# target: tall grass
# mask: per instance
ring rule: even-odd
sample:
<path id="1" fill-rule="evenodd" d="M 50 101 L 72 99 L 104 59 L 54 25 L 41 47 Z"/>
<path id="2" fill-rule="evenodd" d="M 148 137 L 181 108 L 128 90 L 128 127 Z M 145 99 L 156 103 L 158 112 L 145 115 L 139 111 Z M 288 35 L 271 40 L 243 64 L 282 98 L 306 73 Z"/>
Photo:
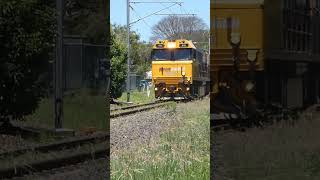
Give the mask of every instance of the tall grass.
<path id="1" fill-rule="evenodd" d="M 320 141 L 317 139 L 320 135 L 320 115 L 312 117 L 312 119 L 303 117 L 294 124 L 287 122 L 282 122 L 266 129 L 252 129 L 243 133 L 216 134 L 216 138 L 222 145 L 218 150 L 219 159 L 222 164 L 220 171 L 223 171 L 225 176 L 238 180 L 309 180 L 313 180 L 320 179 Z"/>
<path id="2" fill-rule="evenodd" d="M 89 127 L 95 127 L 101 129 L 105 129 L 107 125 L 108 121 L 109 108 L 108 103 L 105 96 L 101 95 L 93 95 L 90 91 L 86 90 L 82 90 L 77 92 L 73 95 L 69 95 L 64 97 L 64 104 L 63 109 L 64 113 L 63 120 L 63 127 L 68 128 L 77 129 Z M 37 125 L 41 125 L 49 127 L 54 127 L 54 109 L 53 98 L 49 98 L 47 99 L 43 99 L 35 113 L 27 117 L 26 118 L 26 122 L 30 124 Z"/>
<path id="3" fill-rule="evenodd" d="M 153 142 L 149 144 L 143 144 L 137 147 L 127 149 L 123 149 L 120 151 L 112 152 L 111 161 L 111 175 L 112 179 L 119 179 L 154 180 L 158 179 L 169 180 L 169 179 L 180 180 L 209 179 L 209 146 L 209 100 L 207 100 L 186 104 L 179 104 L 176 108 L 173 106 L 169 107 L 176 111 L 176 115 L 171 118 L 176 118 L 176 121 L 172 120 L 172 125 L 167 130 L 163 132 L 159 138 L 154 137 Z"/>
<path id="4" fill-rule="evenodd" d="M 153 102 L 155 100 L 155 96 L 153 88 L 151 87 L 149 98 L 147 95 L 147 91 L 142 92 L 144 91 L 138 92 L 140 91 L 135 90 L 130 93 L 130 101 L 136 104 L 140 104 Z M 118 99 L 121 101 L 126 102 L 127 100 L 127 92 L 123 92 L 122 96 Z"/>

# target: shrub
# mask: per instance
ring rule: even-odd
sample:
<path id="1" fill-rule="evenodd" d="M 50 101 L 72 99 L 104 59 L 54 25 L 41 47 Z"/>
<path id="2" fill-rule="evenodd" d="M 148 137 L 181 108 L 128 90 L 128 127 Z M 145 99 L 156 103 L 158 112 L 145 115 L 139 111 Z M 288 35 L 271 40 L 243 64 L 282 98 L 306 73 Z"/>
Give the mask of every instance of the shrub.
<path id="1" fill-rule="evenodd" d="M 49 62 L 52 58 L 54 47 L 55 29 L 55 14 L 54 9 L 45 4 L 49 3 L 44 0 L 1 0 L 0 3 L 0 64 L 0 121 L 11 119 L 21 119 L 26 115 L 33 113 L 38 106 L 40 99 L 45 96 L 48 85 L 48 74 Z"/>

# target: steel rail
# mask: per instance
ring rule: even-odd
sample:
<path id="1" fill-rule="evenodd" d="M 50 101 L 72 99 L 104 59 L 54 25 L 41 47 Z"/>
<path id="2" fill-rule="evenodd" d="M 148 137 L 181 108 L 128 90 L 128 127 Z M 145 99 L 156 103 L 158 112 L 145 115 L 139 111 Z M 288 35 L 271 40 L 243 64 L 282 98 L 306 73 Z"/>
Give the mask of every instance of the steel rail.
<path id="1" fill-rule="evenodd" d="M 162 107 L 170 103 L 163 102 L 161 103 L 153 103 L 141 105 L 133 106 L 131 108 L 123 109 L 121 109 L 125 111 L 118 110 L 117 109 L 115 113 L 112 113 L 110 114 L 110 118 L 114 118 L 127 115 L 134 114 L 136 113 L 145 111 L 157 108 Z"/>
<path id="2" fill-rule="evenodd" d="M 16 156 L 24 153 L 31 152 L 43 152 L 56 151 L 61 150 L 67 148 L 71 148 L 85 144 L 102 142 L 108 140 L 109 136 L 108 134 L 100 134 L 102 135 L 97 135 L 88 137 L 84 137 L 68 140 L 64 140 L 47 144 L 43 145 L 39 145 L 31 146 L 0 153 L 0 157 Z"/>
<path id="3" fill-rule="evenodd" d="M 8 178 L 19 177 L 32 173 L 40 172 L 44 170 L 49 170 L 73 165 L 84 162 L 88 160 L 104 158 L 107 158 L 109 154 L 109 148 L 106 146 L 105 148 L 99 147 L 101 148 L 98 148 L 93 151 L 92 150 L 88 151 L 83 151 L 78 153 L 70 154 L 71 155 L 56 158 L 47 160 L 32 162 L 26 165 L 19 165 L 0 169 L 0 177 L 1 179 Z"/>
<path id="4" fill-rule="evenodd" d="M 145 106 L 157 104 L 162 103 L 164 103 L 160 101 L 156 101 L 154 102 L 148 103 L 135 105 L 123 107 L 112 109 L 111 108 L 111 112 L 123 110 L 132 109 Z"/>

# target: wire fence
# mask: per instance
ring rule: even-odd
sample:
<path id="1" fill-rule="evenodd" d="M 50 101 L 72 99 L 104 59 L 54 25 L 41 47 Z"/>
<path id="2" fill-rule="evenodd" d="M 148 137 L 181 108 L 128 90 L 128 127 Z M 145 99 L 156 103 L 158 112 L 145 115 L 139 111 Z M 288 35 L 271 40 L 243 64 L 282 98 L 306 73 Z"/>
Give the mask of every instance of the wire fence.
<path id="1" fill-rule="evenodd" d="M 106 57 L 106 45 L 98 45 L 85 43 L 79 42 L 81 43 L 65 43 L 63 57 L 64 55 L 63 70 L 63 89 L 65 92 L 84 88 L 100 90 L 105 91 L 109 85 L 110 70 L 110 61 Z"/>

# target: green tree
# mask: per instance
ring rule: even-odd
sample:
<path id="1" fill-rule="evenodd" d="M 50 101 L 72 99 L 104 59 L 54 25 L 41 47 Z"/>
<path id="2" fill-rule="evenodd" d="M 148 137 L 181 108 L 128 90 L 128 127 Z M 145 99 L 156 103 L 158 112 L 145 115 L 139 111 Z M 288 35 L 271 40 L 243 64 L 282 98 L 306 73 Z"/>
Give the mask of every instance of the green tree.
<path id="1" fill-rule="evenodd" d="M 92 43 L 100 43 L 102 44 L 106 42 L 106 36 L 108 36 L 108 28 L 106 20 L 107 13 L 106 0 L 65 0 L 65 11 L 64 15 L 65 35 L 79 35 L 88 38 L 88 41 Z"/>
<path id="2" fill-rule="evenodd" d="M 126 26 L 112 25 L 111 36 L 111 44 L 112 42 L 111 51 L 111 98 L 119 98 L 122 94 L 124 87 L 127 74 L 127 31 Z M 150 58 L 151 50 L 152 45 L 145 42 L 140 41 L 140 36 L 136 32 L 132 31 L 130 34 L 130 40 L 131 48 L 130 57 L 132 61 L 130 72 L 134 72 L 138 75 L 144 76 L 146 71 L 150 70 L 151 66 Z"/>
<path id="3" fill-rule="evenodd" d="M 140 40 L 140 36 L 135 31 L 131 31 L 130 35 L 130 39 L 131 49 L 130 55 L 132 62 L 132 66 L 131 72 L 135 72 L 138 75 L 144 76 L 146 71 L 148 71 L 151 67 L 150 57 L 152 46 L 151 44 L 141 41 Z M 118 38 L 121 43 L 127 48 L 127 31 L 126 26 L 113 25 L 114 32 Z"/>
<path id="4" fill-rule="evenodd" d="M 133 61 L 133 71 L 137 73 L 137 75 L 139 75 L 144 76 L 146 71 L 150 70 L 151 68 L 151 63 L 150 58 L 152 47 L 152 45 L 144 42 L 138 42 L 132 44 L 132 48 L 131 57 Z"/>
<path id="5" fill-rule="evenodd" d="M 12 119 L 21 119 L 26 115 L 31 114 L 38 106 L 40 99 L 46 95 L 48 83 L 48 68 L 49 62 L 52 58 L 54 47 L 55 31 L 55 13 L 53 9 L 47 5 L 48 2 L 44 0 L 1 0 L 0 3 L 0 64 L 0 121 L 4 121 Z"/>
<path id="6" fill-rule="evenodd" d="M 111 98 L 115 99 L 121 97 L 123 90 L 123 85 L 125 82 L 127 73 L 125 72 L 127 71 L 126 64 L 127 50 L 122 42 L 115 32 L 113 28 L 111 31 L 111 48 L 110 52 L 111 62 L 111 86 L 110 90 Z"/>

